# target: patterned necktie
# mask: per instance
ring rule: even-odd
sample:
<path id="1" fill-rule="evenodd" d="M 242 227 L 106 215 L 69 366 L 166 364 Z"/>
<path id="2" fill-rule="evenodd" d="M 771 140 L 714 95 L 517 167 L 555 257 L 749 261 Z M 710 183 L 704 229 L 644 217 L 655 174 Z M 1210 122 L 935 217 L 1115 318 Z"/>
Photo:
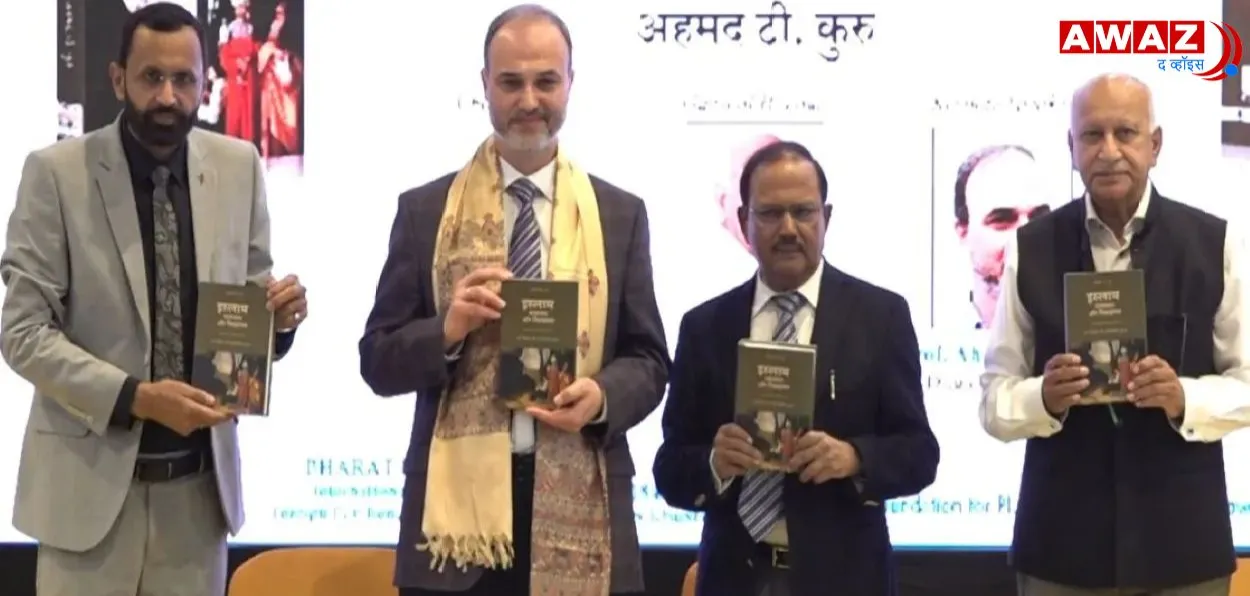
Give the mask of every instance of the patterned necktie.
<path id="1" fill-rule="evenodd" d="M 738 510 L 745 527 L 756 542 L 762 541 L 782 516 L 782 488 L 785 474 L 777 472 L 753 470 L 746 474 L 738 505 Z M 773 338 L 774 342 L 793 343 L 797 340 L 797 329 L 795 323 L 795 315 L 805 302 L 804 298 L 795 292 L 774 296 L 771 301 L 778 311 L 778 321 Z"/>
<path id="2" fill-rule="evenodd" d="M 154 245 L 155 266 L 155 307 L 153 361 L 153 379 L 183 379 L 184 369 L 182 343 L 182 315 L 181 308 L 179 235 L 176 215 L 168 190 L 170 171 L 166 166 L 159 166 L 151 176 L 154 184 L 153 195 Z"/>
<path id="3" fill-rule="evenodd" d="M 541 265 L 541 249 L 542 239 L 533 208 L 533 202 L 542 193 L 528 178 L 519 178 L 508 187 L 508 192 L 518 200 L 519 206 L 510 241 L 508 255 L 508 268 L 516 278 L 538 279 L 543 277 Z"/>

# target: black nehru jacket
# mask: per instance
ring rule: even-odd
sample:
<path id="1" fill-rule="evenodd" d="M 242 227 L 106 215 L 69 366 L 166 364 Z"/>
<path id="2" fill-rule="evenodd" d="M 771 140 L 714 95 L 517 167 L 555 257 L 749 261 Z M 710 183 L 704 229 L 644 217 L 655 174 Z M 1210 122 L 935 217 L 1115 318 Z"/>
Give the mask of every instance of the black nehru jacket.
<path id="1" fill-rule="evenodd" d="M 1105 406 L 1071 408 L 1059 433 L 1027 441 L 1011 556 L 1016 571 L 1045 580 L 1078 587 L 1157 589 L 1195 584 L 1232 574 L 1235 563 L 1221 443 L 1187 442 L 1159 408 L 1141 409 L 1126 404 L 1114 406 L 1118 424 Z M 1141 231 L 1134 236 L 1130 249 L 1135 268 L 1144 269 L 1148 322 L 1148 351 L 1166 360 L 1183 378 L 1216 374 L 1213 339 L 1214 319 L 1224 291 L 1223 272 L 1226 221 L 1153 193 Z M 1068 272 L 1093 270 L 1084 200 L 1073 202 L 1022 227 L 1018 232 L 1018 294 L 1034 322 L 1035 354 L 1032 374 L 1042 376 L 1045 362 L 1065 350 L 1063 275 Z"/>

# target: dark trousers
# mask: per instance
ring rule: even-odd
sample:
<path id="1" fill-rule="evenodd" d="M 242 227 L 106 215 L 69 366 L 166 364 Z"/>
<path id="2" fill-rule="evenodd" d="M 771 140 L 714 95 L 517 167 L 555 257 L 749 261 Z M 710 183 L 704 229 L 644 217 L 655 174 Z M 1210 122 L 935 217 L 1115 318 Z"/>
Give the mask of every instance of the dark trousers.
<path id="1" fill-rule="evenodd" d="M 463 596 L 530 596 L 531 535 L 534 483 L 534 455 L 513 455 L 513 534 L 514 552 L 513 567 L 501 570 L 486 569 L 480 578 L 469 590 L 457 593 Z M 453 593 L 413 588 L 400 588 L 399 596 L 446 596 Z"/>

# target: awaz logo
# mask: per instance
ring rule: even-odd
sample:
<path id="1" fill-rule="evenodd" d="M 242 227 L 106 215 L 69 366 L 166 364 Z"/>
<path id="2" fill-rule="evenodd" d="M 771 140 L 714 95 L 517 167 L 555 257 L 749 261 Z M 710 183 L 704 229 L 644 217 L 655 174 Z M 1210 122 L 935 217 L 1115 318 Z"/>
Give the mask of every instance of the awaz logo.
<path id="1" fill-rule="evenodd" d="M 1197 20 L 1174 20 L 1170 21 L 1142 20 L 1060 20 L 1060 35 L 1059 54 L 1140 54 L 1157 56 L 1158 69 L 1189 73 L 1209 81 L 1219 81 L 1239 73 L 1243 50 L 1241 37 L 1235 28 L 1225 23 Z M 1209 69 L 1204 64 L 1211 61 L 1201 58 L 1206 52 L 1206 23 L 1211 23 L 1219 33 L 1222 49 L 1219 60 Z"/>

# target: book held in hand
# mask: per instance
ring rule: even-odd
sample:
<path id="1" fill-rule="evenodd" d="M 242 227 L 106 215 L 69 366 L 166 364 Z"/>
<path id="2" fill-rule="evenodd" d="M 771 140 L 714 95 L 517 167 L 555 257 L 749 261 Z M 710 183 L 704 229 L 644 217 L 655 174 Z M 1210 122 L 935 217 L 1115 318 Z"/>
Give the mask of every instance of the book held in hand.
<path id="1" fill-rule="evenodd" d="M 752 436 L 754 446 L 763 454 L 762 469 L 784 471 L 789 458 L 793 453 L 795 442 L 801 434 L 811 428 L 815 404 L 816 347 L 812 345 L 766 342 L 743 339 L 738 343 L 738 355 L 735 404 L 735 422 Z"/>
<path id="2" fill-rule="evenodd" d="M 1144 273 L 1141 269 L 1115 272 L 1075 272 L 1065 274 L 1065 330 L 1067 351 L 1080 357 L 1083 365 L 1089 369 L 1089 386 L 1083 393 L 1077 405 L 1106 404 L 1127 401 L 1126 385 L 1131 382 L 1133 365 L 1147 354 L 1147 324 Z"/>
<path id="3" fill-rule="evenodd" d="M 497 381 L 498 395 L 510 409 L 521 409 L 531 407 L 554 408 L 554 398 L 577 377 L 578 323 L 580 290 L 577 281 L 512 279 L 502 282 L 500 296 L 505 304 L 500 323 L 500 363 Z"/>
<path id="4" fill-rule="evenodd" d="M 192 371 L 192 384 L 216 397 L 219 407 L 238 415 L 268 416 L 270 376 L 274 354 L 275 316 L 266 307 L 266 288 L 254 284 L 238 285 L 203 282 L 199 284 L 198 312 L 196 316 L 195 349 Z"/>

